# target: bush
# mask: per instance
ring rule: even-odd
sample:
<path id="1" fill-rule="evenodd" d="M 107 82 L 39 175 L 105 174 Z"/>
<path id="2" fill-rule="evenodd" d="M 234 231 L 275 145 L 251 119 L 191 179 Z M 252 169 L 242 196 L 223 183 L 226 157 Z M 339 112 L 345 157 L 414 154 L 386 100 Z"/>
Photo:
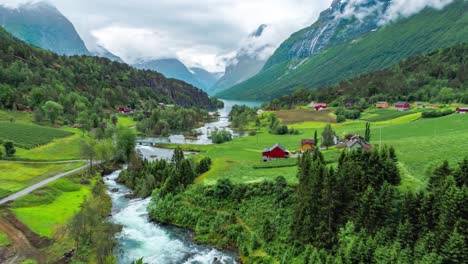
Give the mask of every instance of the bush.
<path id="1" fill-rule="evenodd" d="M 343 115 L 337 115 L 336 120 L 338 123 L 341 123 L 346 121 L 346 117 Z"/>
<path id="2" fill-rule="evenodd" d="M 232 141 L 232 134 L 228 131 L 223 130 L 221 131 L 216 131 L 212 134 L 211 138 L 214 144 L 220 144 L 225 142 Z"/>
<path id="3" fill-rule="evenodd" d="M 434 118 L 446 116 L 454 113 L 454 111 L 449 109 L 442 111 L 433 110 L 425 112 L 422 113 L 422 118 Z"/>
<path id="4" fill-rule="evenodd" d="M 337 122 L 339 122 L 338 120 L 338 116 L 341 116 L 345 117 L 347 119 L 359 119 L 361 115 L 361 112 L 358 110 L 351 110 L 345 109 L 342 107 L 340 107 L 336 109 L 334 113 L 337 115 Z M 339 117 L 341 118 L 343 117 Z M 342 122 L 344 122 L 343 120 Z"/>
<path id="5" fill-rule="evenodd" d="M 5 141 L 3 144 L 3 145 L 5 149 L 5 153 L 7 157 L 13 157 L 16 152 L 16 148 L 15 150 L 14 143 L 11 141 Z"/>

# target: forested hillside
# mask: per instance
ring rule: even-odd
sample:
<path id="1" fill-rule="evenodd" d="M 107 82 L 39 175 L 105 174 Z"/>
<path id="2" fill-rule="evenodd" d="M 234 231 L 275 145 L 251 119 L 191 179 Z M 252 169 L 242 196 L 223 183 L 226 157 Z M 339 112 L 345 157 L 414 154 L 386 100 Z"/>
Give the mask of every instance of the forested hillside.
<path id="1" fill-rule="evenodd" d="M 207 108 L 213 105 L 213 101 L 202 91 L 181 81 L 165 78 L 162 74 L 152 71 L 138 70 L 126 64 L 114 62 L 104 58 L 84 56 L 76 56 L 70 57 L 57 55 L 50 52 L 33 47 L 19 40 L 0 28 L 0 108 L 9 109 L 27 106 L 32 107 L 38 117 L 45 112 L 64 112 L 64 122 L 72 124 L 80 113 L 83 119 L 92 114 L 101 113 L 106 109 L 114 109 L 124 106 L 138 107 L 142 105 L 156 105 L 160 102 L 167 103 L 173 103 L 185 107 L 198 107 Z"/>
<path id="2" fill-rule="evenodd" d="M 402 101 L 418 101 L 448 103 L 456 101 L 460 103 L 468 104 L 468 71 L 466 62 L 468 58 L 468 43 L 434 51 L 428 54 L 413 57 L 403 61 L 397 65 L 383 70 L 363 75 L 340 83 L 334 86 L 315 90 L 300 89 L 289 95 L 274 99 L 270 105 L 282 108 L 289 108 L 299 105 L 305 105 L 314 100 L 332 102 L 337 106 L 341 106 L 348 102 L 357 102 L 374 103 L 378 101 L 387 101 L 391 102 Z"/>
<path id="3" fill-rule="evenodd" d="M 416 15 L 392 23 L 352 41 L 325 49 L 319 53 L 305 59 L 294 59 L 272 65 L 252 78 L 219 94 L 220 97 L 226 98 L 247 99 L 272 98 L 288 94 L 299 88 L 313 89 L 334 84 L 341 81 L 369 72 L 380 70 L 398 63 L 403 59 L 423 53 L 430 52 L 436 49 L 448 47 L 468 41 L 468 1 L 458 0 L 440 10 L 427 8 Z"/>

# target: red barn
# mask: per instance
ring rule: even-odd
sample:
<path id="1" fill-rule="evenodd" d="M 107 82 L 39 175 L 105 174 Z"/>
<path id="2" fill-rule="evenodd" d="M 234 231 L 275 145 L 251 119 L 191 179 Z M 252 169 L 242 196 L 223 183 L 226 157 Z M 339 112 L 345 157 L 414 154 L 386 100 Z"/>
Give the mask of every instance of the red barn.
<path id="1" fill-rule="evenodd" d="M 401 111 L 405 111 L 410 109 L 411 107 L 409 103 L 410 102 L 397 102 L 395 105 L 395 109 Z"/>
<path id="2" fill-rule="evenodd" d="M 315 111 L 319 111 L 327 109 L 327 104 L 325 103 L 315 103 L 314 108 L 317 110 Z"/>
<path id="3" fill-rule="evenodd" d="M 464 114 L 468 113 L 468 107 L 460 107 L 456 109 L 456 112 L 460 114 Z"/>
<path id="4" fill-rule="evenodd" d="M 130 114 L 128 113 L 133 113 L 133 109 L 125 107 L 120 107 L 119 109 L 119 113 Z"/>
<path id="5" fill-rule="evenodd" d="M 263 151 L 262 156 L 266 159 L 285 158 L 289 158 L 289 153 L 284 147 L 279 144 L 277 144 L 272 147 Z"/>

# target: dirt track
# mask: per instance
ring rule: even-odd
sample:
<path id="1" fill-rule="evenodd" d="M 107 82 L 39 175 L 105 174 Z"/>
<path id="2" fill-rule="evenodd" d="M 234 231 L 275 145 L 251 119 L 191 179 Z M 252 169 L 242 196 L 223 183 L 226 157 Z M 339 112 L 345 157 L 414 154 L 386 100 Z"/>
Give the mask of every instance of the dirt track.
<path id="1" fill-rule="evenodd" d="M 24 260 L 29 258 L 38 260 L 39 263 L 46 263 L 46 256 L 41 252 L 31 245 L 31 244 L 24 234 L 16 228 L 9 222 L 0 215 L 0 230 L 8 235 L 11 241 L 12 247 L 6 253 L 6 259 L 0 259 L 1 263 L 9 264 L 13 264 L 20 263 Z"/>

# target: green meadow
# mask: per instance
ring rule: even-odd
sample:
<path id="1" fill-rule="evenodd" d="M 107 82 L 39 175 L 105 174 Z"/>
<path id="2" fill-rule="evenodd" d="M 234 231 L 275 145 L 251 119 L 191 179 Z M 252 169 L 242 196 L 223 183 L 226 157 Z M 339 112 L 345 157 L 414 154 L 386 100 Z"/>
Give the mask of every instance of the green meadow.
<path id="1" fill-rule="evenodd" d="M 10 161 L 0 161 L 0 197 L 4 197 L 12 193 L 19 191 L 43 180 L 60 173 L 75 169 L 84 165 L 86 162 L 57 163 L 59 164 L 49 163 L 25 163 Z"/>
<path id="2" fill-rule="evenodd" d="M 24 223 L 36 233 L 42 236 L 53 237 L 55 229 L 65 225 L 80 209 L 81 204 L 90 193 L 92 184 L 84 185 L 79 183 L 79 177 L 66 177 L 53 182 L 46 186 L 16 200 L 9 206 L 19 220 Z"/>
<path id="3" fill-rule="evenodd" d="M 383 116 L 387 115 L 386 110 L 378 120 L 386 120 L 384 121 L 371 123 L 371 142 L 375 148 L 380 144 L 394 146 L 399 158 L 399 165 L 403 180 L 401 189 L 416 190 L 426 185 L 428 170 L 445 160 L 453 164 L 468 156 L 468 116 L 455 114 L 445 117 L 429 119 L 421 119 L 421 112 L 409 112 L 404 115 L 398 114 L 396 118 L 388 119 Z M 320 122 L 306 122 L 289 125 L 301 131 L 300 135 L 275 135 L 268 133 L 264 119 L 263 126 L 255 136 L 248 136 L 237 138 L 232 141 L 218 145 L 196 146 L 191 145 L 182 146 L 183 148 L 201 151 L 200 156 L 210 156 L 213 161 L 212 169 L 198 178 L 195 182 L 212 185 L 219 179 L 228 178 L 235 183 L 248 183 L 272 180 L 278 176 L 283 176 L 291 183 L 296 183 L 297 168 L 293 165 L 296 159 L 263 162 L 261 151 L 279 142 L 290 151 L 296 151 L 300 149 L 300 141 L 304 138 L 313 138 L 316 129 L 319 137 L 326 123 Z M 359 120 L 331 125 L 338 136 L 342 137 L 348 134 L 364 134 L 366 121 Z M 323 151 L 326 161 L 332 165 L 336 163 L 342 150 L 331 148 Z"/>

